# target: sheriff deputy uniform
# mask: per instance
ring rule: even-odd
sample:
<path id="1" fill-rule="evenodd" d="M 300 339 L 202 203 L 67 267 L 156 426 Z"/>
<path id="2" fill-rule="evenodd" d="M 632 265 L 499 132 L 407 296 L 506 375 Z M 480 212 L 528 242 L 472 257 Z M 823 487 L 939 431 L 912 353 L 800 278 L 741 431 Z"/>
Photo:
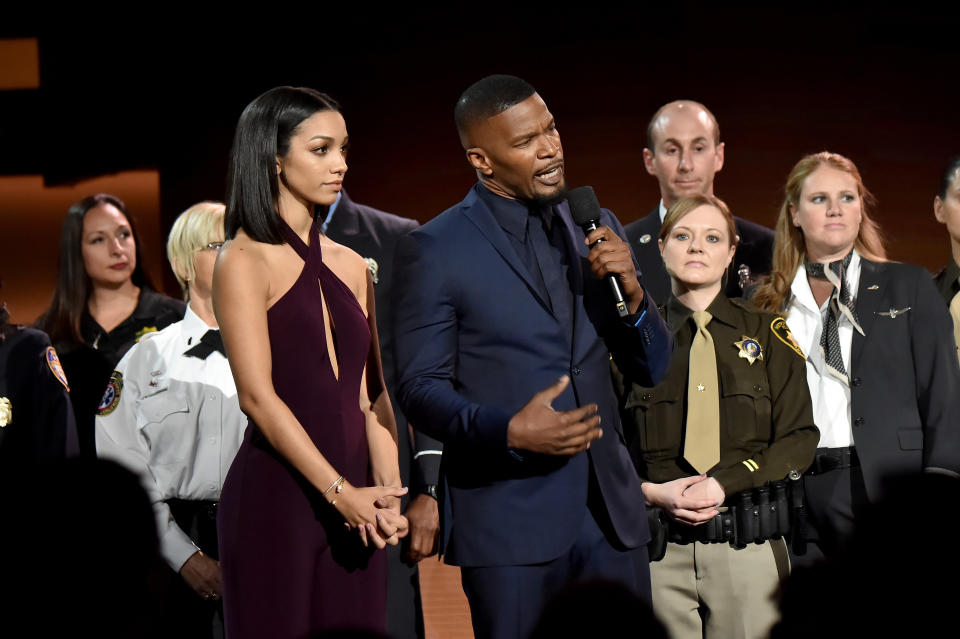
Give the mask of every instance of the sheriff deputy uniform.
<path id="1" fill-rule="evenodd" d="M 805 371 L 805 360 L 782 318 L 758 311 L 746 301 L 730 299 L 720 292 L 707 309 L 710 317 L 705 327 L 712 338 L 716 359 L 719 406 L 719 461 L 703 472 L 719 481 L 728 500 L 715 520 L 720 520 L 739 493 L 802 474 L 814 457 L 819 435 L 814 422 Z M 744 543 L 702 543 L 709 523 L 691 527 L 665 518 L 668 531 L 665 556 L 651 564 L 654 609 L 676 639 L 706 636 L 765 637 L 778 614 L 770 596 L 790 568 L 783 539 Z M 627 383 L 624 405 L 626 438 L 641 480 L 660 483 L 701 474 L 686 460 L 688 395 L 706 388 L 688 372 L 691 346 L 698 329 L 691 311 L 672 296 L 662 312 L 675 336 L 675 350 L 667 377 L 653 388 Z"/>

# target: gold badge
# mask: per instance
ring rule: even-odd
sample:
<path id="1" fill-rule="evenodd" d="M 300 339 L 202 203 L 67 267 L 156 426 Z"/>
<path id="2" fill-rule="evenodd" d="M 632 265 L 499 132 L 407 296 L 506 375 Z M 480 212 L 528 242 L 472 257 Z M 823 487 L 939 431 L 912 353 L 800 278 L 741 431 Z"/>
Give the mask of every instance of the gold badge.
<path id="1" fill-rule="evenodd" d="M 740 341 L 734 342 L 734 344 L 739 350 L 738 356 L 747 360 L 751 366 L 757 360 L 763 360 L 763 352 L 760 344 L 758 340 L 744 335 Z"/>
<path id="2" fill-rule="evenodd" d="M 54 348 L 51 346 L 46 348 L 45 359 L 49 368 L 54 376 L 64 387 L 68 392 L 70 391 L 69 384 L 57 354 Z"/>
<path id="3" fill-rule="evenodd" d="M 12 405 L 9 399 L 5 397 L 0 397 L 0 427 L 4 427 L 12 422 Z"/>
<path id="4" fill-rule="evenodd" d="M 378 275 L 379 271 L 379 266 L 377 262 L 374 258 L 368 257 L 364 259 L 370 271 L 373 283 L 375 284 L 379 283 L 379 279 Z"/>
<path id="5" fill-rule="evenodd" d="M 123 383 L 123 376 L 121 371 L 115 370 L 111 375 L 107 388 L 98 406 L 97 414 L 100 416 L 106 416 L 112 413 L 116 408 L 119 403 L 121 395 Z"/>
<path id="6" fill-rule="evenodd" d="M 136 342 L 139 342 L 142 337 L 148 333 L 157 332 L 158 328 L 155 326 L 145 326 L 138 331 L 135 335 Z"/>
<path id="7" fill-rule="evenodd" d="M 776 337 L 795 352 L 802 358 L 806 359 L 799 344 L 794 337 L 785 320 L 781 317 L 777 317 L 770 323 L 771 330 Z"/>

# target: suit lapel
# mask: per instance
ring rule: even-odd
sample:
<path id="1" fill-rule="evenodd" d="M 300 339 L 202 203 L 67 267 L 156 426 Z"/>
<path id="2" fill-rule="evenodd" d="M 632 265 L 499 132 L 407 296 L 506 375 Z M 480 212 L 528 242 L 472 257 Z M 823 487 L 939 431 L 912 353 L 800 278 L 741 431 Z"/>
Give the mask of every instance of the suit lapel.
<path id="1" fill-rule="evenodd" d="M 854 329 L 851 353 L 851 371 L 856 369 L 866 341 L 868 337 L 886 287 L 886 270 L 883 264 L 869 261 L 861 257 L 861 271 L 856 301 L 856 308 L 861 327 L 865 333 L 862 335 Z"/>
<path id="2" fill-rule="evenodd" d="M 669 293 L 671 289 L 670 279 L 660 254 L 657 242 L 661 223 L 658 206 L 649 214 L 640 220 L 639 228 L 640 232 L 636 235 L 631 247 L 643 276 L 642 283 L 646 291 L 650 293 L 655 301 L 663 303 L 669 299 Z M 640 238 L 649 234 L 649 240 L 644 243 L 640 243 Z"/>
<path id="3" fill-rule="evenodd" d="M 505 233 L 484 203 L 472 189 L 464 201 L 462 211 L 464 216 L 473 223 L 484 237 L 523 281 L 534 297 L 550 313 L 550 305 L 540 294 L 531 275 L 506 237 Z"/>
<path id="4" fill-rule="evenodd" d="M 360 213 L 345 191 L 343 191 L 341 200 L 336 209 L 330 224 L 330 229 L 344 236 L 354 236 L 360 234 Z"/>

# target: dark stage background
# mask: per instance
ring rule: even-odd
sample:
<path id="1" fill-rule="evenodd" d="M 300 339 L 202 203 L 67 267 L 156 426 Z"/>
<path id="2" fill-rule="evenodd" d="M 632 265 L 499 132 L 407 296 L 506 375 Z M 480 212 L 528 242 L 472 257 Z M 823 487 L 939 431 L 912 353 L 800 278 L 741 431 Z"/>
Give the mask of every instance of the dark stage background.
<path id="1" fill-rule="evenodd" d="M 844 8 L 648 8 L 559 12 L 543 5 L 535 11 L 491 5 L 433 11 L 365 8 L 262 20 L 252 13 L 191 25 L 189 15 L 123 25 L 114 21 L 65 30 L 0 25 L 2 37 L 36 37 L 39 43 L 40 89 L 0 91 L 0 272 L 15 320 L 31 322 L 52 291 L 59 221 L 67 207 L 53 210 L 32 189 L 64 189 L 107 174 L 135 175 L 124 198 L 144 202 L 134 215 L 153 219 L 157 230 L 146 247 L 148 264 L 174 294 L 177 289 L 162 259 L 162 239 L 176 215 L 195 200 L 221 199 L 232 130 L 243 107 L 260 92 L 280 84 L 305 85 L 327 91 L 343 103 L 352 145 L 346 187 L 354 199 L 425 222 L 461 199 L 474 180 L 458 145 L 451 108 L 462 89 L 485 74 L 503 72 L 522 76 L 535 85 L 559 121 L 571 187 L 589 183 L 625 224 L 652 210 L 658 199 L 656 183 L 642 168 L 645 123 L 660 104 L 680 97 L 703 101 L 718 117 L 726 147 L 726 165 L 717 178 L 716 191 L 738 215 L 772 226 L 787 172 L 803 154 L 827 149 L 851 156 L 879 201 L 878 217 L 888 237 L 891 257 L 937 269 L 949 258 L 946 234 L 932 216 L 932 201 L 942 168 L 950 155 L 960 153 L 956 40 L 954 17 L 912 5 L 895 12 L 864 3 Z M 43 176 L 43 180 L 26 181 L 12 176 Z"/>

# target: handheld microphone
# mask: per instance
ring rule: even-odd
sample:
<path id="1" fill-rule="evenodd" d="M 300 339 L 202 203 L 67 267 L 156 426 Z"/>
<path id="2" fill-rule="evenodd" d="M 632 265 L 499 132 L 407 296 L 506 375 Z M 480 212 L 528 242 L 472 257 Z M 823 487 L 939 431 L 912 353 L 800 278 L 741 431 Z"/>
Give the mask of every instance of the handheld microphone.
<path id="1" fill-rule="evenodd" d="M 582 228 L 586 236 L 600 226 L 601 212 L 598 200 L 592 186 L 582 186 L 570 190 L 567 195 L 572 217 L 575 223 Z M 620 317 L 630 315 L 619 276 L 610 273 L 605 278 L 612 292 L 617 312 Z"/>

